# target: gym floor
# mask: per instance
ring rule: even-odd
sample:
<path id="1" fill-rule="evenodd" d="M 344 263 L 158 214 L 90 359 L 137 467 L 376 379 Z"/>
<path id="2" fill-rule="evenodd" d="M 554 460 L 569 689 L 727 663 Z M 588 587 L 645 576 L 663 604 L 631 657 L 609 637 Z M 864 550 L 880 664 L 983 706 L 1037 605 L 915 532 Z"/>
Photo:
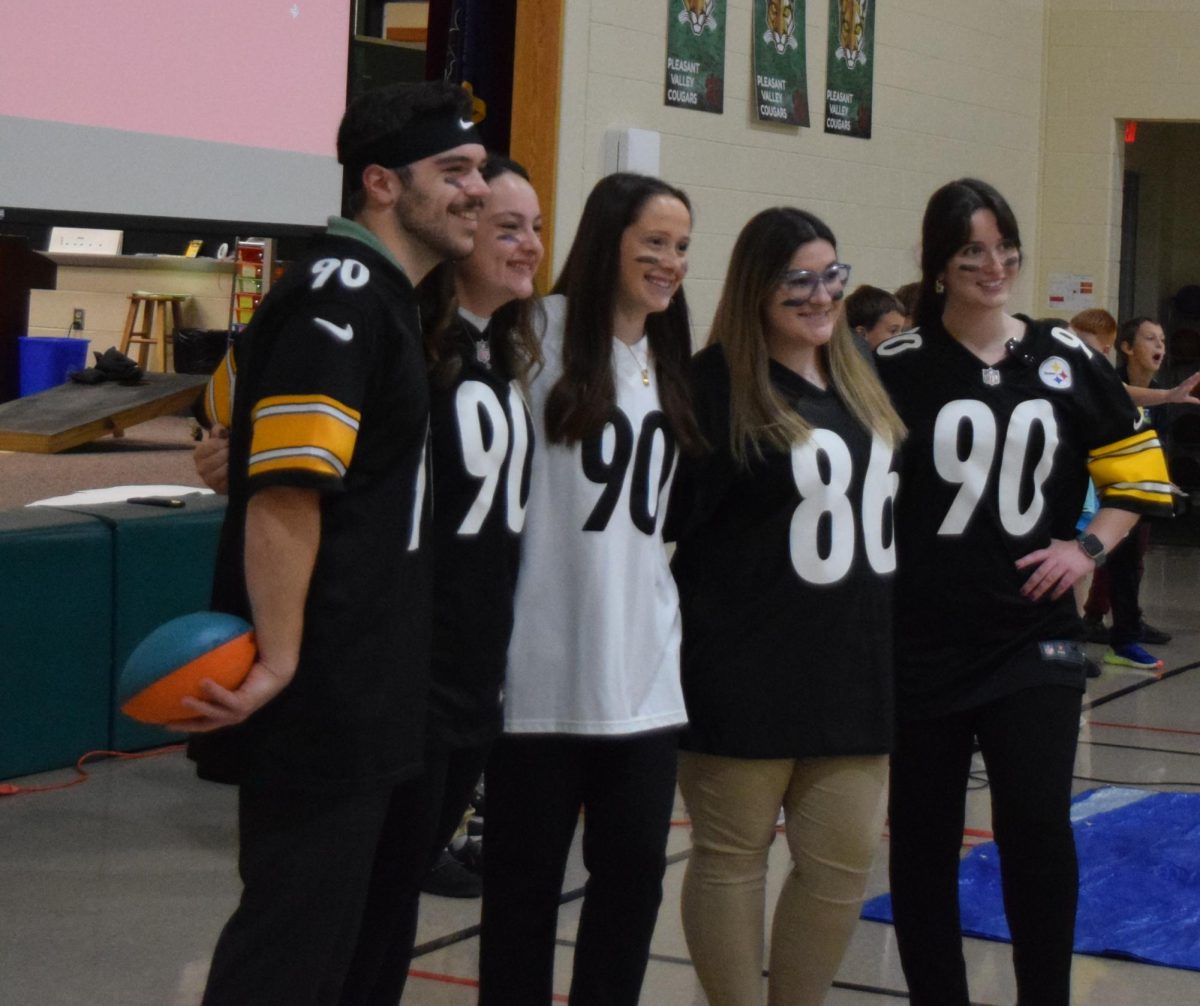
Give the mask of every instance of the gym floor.
<path id="1" fill-rule="evenodd" d="M 191 1006 L 199 1001 L 214 940 L 238 897 L 234 791 L 196 781 L 182 753 L 172 751 L 148 759 L 92 763 L 86 783 L 64 789 L 0 797 L 0 946 L 4 947 L 0 994 L 2 1006 Z M 1150 648 L 1167 662 L 1165 671 L 1153 673 L 1107 669 L 1089 684 L 1077 761 L 1078 792 L 1106 782 L 1200 793 L 1200 727 L 1200 550 L 1192 547 L 1153 547 L 1148 557 L 1142 599 L 1148 621 L 1175 634 L 1171 644 Z M 405 1004 L 461 1006 L 474 1002 L 479 902 L 424 898 L 419 944 Z M 1200 976 L 1197 972 L 1077 955 L 1073 969 L 1076 1006 L 1190 1006 L 1200 1001 Z M 679 891 L 689 844 L 681 801 L 670 841 L 665 893 L 642 1002 L 656 1006 L 698 1006 L 703 1003 L 679 923 Z M 828 1002 L 832 1006 L 879 1004 L 907 998 L 890 926 L 861 920 Z M 965 947 L 974 1002 L 1010 1005 L 1015 997 L 1008 944 L 968 939 Z M 584 876 L 577 837 L 560 916 L 556 1000 L 564 1003 Z M 970 795 L 966 844 L 984 840 L 991 826 L 986 788 Z M 789 866 L 781 840 L 772 848 L 770 899 Z M 871 896 L 887 890 L 885 833 L 868 891 Z M 75 773 L 64 771 L 8 781 L 24 788 L 69 781 Z M 1098 660 L 1103 647 L 1089 647 Z"/>

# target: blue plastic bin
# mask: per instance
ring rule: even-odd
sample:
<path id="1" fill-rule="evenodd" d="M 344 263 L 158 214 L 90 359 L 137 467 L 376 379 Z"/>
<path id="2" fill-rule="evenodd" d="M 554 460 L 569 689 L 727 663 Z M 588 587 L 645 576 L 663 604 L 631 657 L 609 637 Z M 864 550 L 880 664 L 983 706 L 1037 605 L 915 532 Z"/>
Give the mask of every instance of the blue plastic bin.
<path id="1" fill-rule="evenodd" d="M 50 337 L 27 337 L 19 337 L 19 395 L 23 397 L 57 386 L 67 381 L 70 373 L 85 368 L 89 340 L 78 338 Z"/>

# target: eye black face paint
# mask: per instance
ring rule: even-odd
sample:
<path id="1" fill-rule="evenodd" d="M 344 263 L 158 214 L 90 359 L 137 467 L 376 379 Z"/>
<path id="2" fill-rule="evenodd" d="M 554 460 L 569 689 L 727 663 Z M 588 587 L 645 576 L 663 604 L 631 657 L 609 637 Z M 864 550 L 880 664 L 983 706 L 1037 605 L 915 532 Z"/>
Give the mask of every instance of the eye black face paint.
<path id="1" fill-rule="evenodd" d="M 1006 270 L 1020 266 L 1021 260 L 1021 256 L 1017 254 L 1003 259 L 1000 264 L 1002 268 Z M 971 274 L 981 271 L 982 265 L 971 263 L 960 263 L 955 267 L 959 272 Z"/>

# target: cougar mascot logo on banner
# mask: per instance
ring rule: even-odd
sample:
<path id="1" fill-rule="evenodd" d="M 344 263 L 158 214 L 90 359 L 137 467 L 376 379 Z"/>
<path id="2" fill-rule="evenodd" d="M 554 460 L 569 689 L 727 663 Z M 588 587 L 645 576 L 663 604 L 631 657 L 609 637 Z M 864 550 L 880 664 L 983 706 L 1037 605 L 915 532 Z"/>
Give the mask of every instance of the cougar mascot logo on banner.
<path id="1" fill-rule="evenodd" d="M 839 0 L 839 46 L 835 52 L 835 57 L 843 61 L 849 69 L 866 62 L 866 56 L 863 49 L 868 7 L 870 0 Z"/>
<path id="2" fill-rule="evenodd" d="M 718 24 L 712 14 L 715 0 L 683 0 L 683 9 L 679 12 L 678 19 L 680 23 L 689 25 L 694 35 L 700 36 L 705 29 L 716 30 Z"/>
<path id="3" fill-rule="evenodd" d="M 769 0 L 766 13 L 767 30 L 763 36 L 764 41 L 773 45 L 777 52 L 782 55 L 790 49 L 796 49 L 799 45 L 794 35 L 795 25 L 794 4 L 789 0 Z"/>

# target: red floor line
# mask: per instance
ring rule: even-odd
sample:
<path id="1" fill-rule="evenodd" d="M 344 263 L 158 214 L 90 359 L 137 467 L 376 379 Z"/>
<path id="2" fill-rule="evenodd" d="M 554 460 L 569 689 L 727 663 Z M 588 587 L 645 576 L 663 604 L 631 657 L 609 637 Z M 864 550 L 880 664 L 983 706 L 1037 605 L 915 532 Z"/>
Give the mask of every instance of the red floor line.
<path id="1" fill-rule="evenodd" d="M 410 969 L 408 973 L 410 977 L 447 984 L 478 988 L 479 980 L 414 969 Z M 565 995 L 555 994 L 551 998 L 553 1002 L 567 1003 L 569 998 Z"/>
<path id="2" fill-rule="evenodd" d="M 968 828 L 964 830 L 964 840 L 961 845 L 966 848 L 973 848 L 977 845 L 984 844 L 984 842 L 972 842 L 965 840 L 968 838 L 979 838 L 990 842 L 994 837 L 992 832 Z M 881 840 L 890 842 L 890 832 L 886 830 L 881 834 Z"/>
<path id="3" fill-rule="evenodd" d="M 478 980 L 430 972 L 414 969 L 410 969 L 408 973 L 410 977 L 443 983 L 478 988 L 479 984 Z"/>
<path id="4" fill-rule="evenodd" d="M 1200 731 L 1139 725 L 1137 724 L 1117 723 L 1087 719 L 1088 726 L 1124 729 L 1189 736 L 1200 736 Z"/>

